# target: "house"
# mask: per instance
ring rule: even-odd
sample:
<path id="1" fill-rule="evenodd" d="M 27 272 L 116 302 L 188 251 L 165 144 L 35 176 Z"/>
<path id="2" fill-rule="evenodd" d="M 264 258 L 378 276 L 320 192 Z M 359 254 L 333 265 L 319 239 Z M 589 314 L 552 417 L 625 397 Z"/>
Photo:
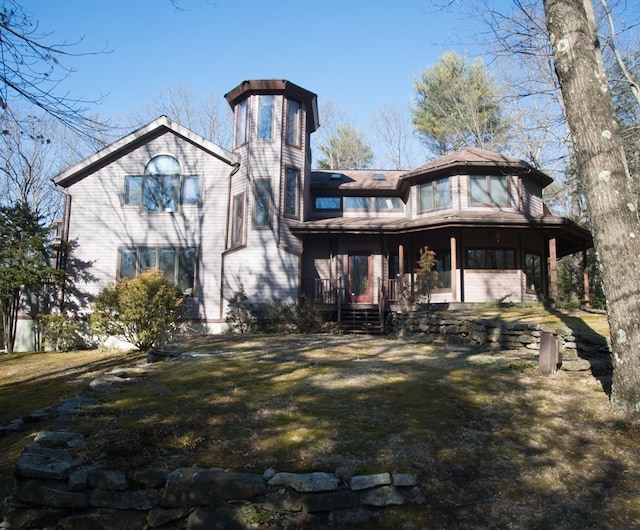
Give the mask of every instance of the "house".
<path id="1" fill-rule="evenodd" d="M 234 147 L 231 153 L 163 116 L 128 135 L 56 176 L 54 182 L 67 196 L 62 238 L 75 242 L 72 259 L 85 264 L 90 272 L 77 286 L 76 303 L 90 313 L 90 298 L 111 282 L 136 275 L 150 266 L 162 269 L 184 292 L 189 321 L 194 329 L 215 333 L 224 329 L 227 300 L 243 286 L 251 302 L 295 301 L 302 295 L 335 308 L 383 308 L 398 302 L 403 288 L 411 288 L 420 248 L 427 246 L 436 252 L 438 284 L 431 301 L 450 304 L 506 298 L 516 303 L 554 294 L 556 259 L 592 246 L 590 233 L 568 219 L 550 214 L 543 203 L 542 191 L 553 179 L 523 161 L 475 148 L 462 149 L 410 171 L 312 171 L 310 136 L 319 126 L 317 95 L 286 80 L 246 80 L 224 96 L 234 112 Z"/>

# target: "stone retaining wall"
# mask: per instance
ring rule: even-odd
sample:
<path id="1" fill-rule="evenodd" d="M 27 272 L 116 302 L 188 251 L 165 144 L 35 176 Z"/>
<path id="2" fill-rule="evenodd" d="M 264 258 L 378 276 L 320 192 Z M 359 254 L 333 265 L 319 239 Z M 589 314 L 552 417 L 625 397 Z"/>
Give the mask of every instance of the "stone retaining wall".
<path id="1" fill-rule="evenodd" d="M 16 465 L 16 484 L 13 496 L 6 500 L 7 511 L 3 525 L 4 529 L 52 528 L 64 530 L 134 530 L 150 528 L 200 530 L 218 528 L 239 529 L 256 527 L 258 523 L 272 523 L 280 527 L 304 524 L 315 525 L 363 522 L 375 517 L 381 508 L 422 501 L 422 494 L 413 475 L 400 473 L 385 473 L 353 476 L 344 468 L 334 472 L 290 473 L 267 470 L 263 475 L 193 467 L 168 472 L 157 469 L 140 469 L 126 473 L 85 463 L 82 457 L 83 435 L 67 432 L 40 432 L 32 444 L 24 450 Z"/>
<path id="2" fill-rule="evenodd" d="M 611 369 L 611 356 L 608 338 L 595 333 L 576 332 L 568 328 L 553 328 L 542 325 L 486 319 L 478 319 L 471 316 L 463 316 L 451 313 L 412 312 L 410 313 L 393 313 L 392 318 L 392 328 L 402 337 L 424 335 L 431 340 L 437 339 L 455 343 L 462 343 L 478 346 L 486 346 L 493 349 L 513 349 L 524 348 L 537 352 L 540 348 L 540 338 L 543 332 L 550 332 L 558 338 L 558 349 L 566 366 L 577 369 L 585 369 L 606 370 Z"/>

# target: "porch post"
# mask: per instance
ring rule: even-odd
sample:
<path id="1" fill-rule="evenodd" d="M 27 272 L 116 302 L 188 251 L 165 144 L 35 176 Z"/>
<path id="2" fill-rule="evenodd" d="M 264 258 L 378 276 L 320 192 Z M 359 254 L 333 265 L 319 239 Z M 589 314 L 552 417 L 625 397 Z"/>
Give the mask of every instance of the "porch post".
<path id="1" fill-rule="evenodd" d="M 404 246 L 401 242 L 398 246 L 399 258 L 399 277 L 402 282 L 404 275 L 405 271 L 404 254 Z"/>
<path id="2" fill-rule="evenodd" d="M 550 264 L 549 262 L 550 278 L 550 297 L 554 303 L 557 300 L 558 294 L 558 287 L 557 264 L 556 239 L 552 237 L 549 241 L 549 256 Z"/>
<path id="3" fill-rule="evenodd" d="M 583 278 L 583 283 L 584 295 L 583 299 L 585 304 L 588 308 L 590 305 L 590 285 L 588 272 L 588 268 L 587 251 L 583 249 L 582 256 Z"/>
<path id="4" fill-rule="evenodd" d="M 451 295 L 454 302 L 458 301 L 457 290 L 457 242 L 455 236 L 451 236 L 450 241 L 451 270 Z"/>

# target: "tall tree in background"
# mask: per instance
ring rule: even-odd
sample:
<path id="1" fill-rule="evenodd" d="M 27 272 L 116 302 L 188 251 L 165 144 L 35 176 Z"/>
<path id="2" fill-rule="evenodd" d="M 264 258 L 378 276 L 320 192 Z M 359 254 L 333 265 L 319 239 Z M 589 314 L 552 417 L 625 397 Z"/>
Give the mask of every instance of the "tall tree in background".
<path id="1" fill-rule="evenodd" d="M 163 114 L 207 139 L 226 149 L 231 149 L 232 145 L 233 123 L 233 113 L 222 97 L 214 93 L 209 94 L 203 97 L 191 89 L 182 85 L 173 85 L 164 88 L 158 94 L 134 119 L 138 124 L 148 122 Z"/>
<path id="2" fill-rule="evenodd" d="M 466 146 L 473 146 L 485 148 L 495 148 L 504 142 L 507 126 L 502 117 L 499 100 L 499 90 L 480 60 L 476 60 L 470 64 L 455 52 L 449 51 L 440 57 L 439 63 L 423 71 L 418 79 L 414 80 L 415 98 L 415 105 L 412 110 L 414 126 L 429 149 L 438 156 Z"/>
<path id="3" fill-rule="evenodd" d="M 344 124 L 337 127 L 335 135 L 328 138 L 326 144 L 319 146 L 319 149 L 324 156 L 318 163 L 319 169 L 366 169 L 370 167 L 374 157 L 372 150 L 365 141 L 364 134 L 353 126 Z"/>
<path id="4" fill-rule="evenodd" d="M 35 212 L 49 222 L 62 215 L 62 194 L 56 190 L 51 180 L 60 162 L 59 144 L 51 138 L 59 139 L 59 126 L 49 115 L 39 119 L 33 116 L 24 117 L 20 125 L 14 122 L 6 123 L 6 133 L 0 136 L 0 182 L 4 191 L 0 199 L 0 205 L 26 204 Z"/>
<path id="5" fill-rule="evenodd" d="M 385 150 L 385 156 L 392 169 L 400 170 L 413 168 L 415 164 L 412 143 L 415 133 L 408 108 L 397 104 L 386 103 L 373 116 L 371 122 L 373 131 Z"/>
<path id="6" fill-rule="evenodd" d="M 544 0 L 545 15 L 553 49 L 555 67 L 562 92 L 568 124 L 571 129 L 578 169 L 583 182 L 607 301 L 614 369 L 611 403 L 614 410 L 625 415 L 640 416 L 640 269 L 638 262 L 640 255 L 640 224 L 619 128 L 600 48 L 591 0 Z"/>
<path id="7" fill-rule="evenodd" d="M 633 92 L 632 86 L 628 81 L 627 77 L 623 75 L 617 62 L 609 70 L 609 77 L 612 90 L 613 100 L 620 128 L 627 161 L 632 178 L 633 188 L 637 198 L 640 197 L 640 106 Z M 629 65 L 628 71 L 632 78 L 640 82 L 640 74 L 637 69 L 640 61 L 640 51 L 636 51 L 625 59 L 625 63 Z"/>

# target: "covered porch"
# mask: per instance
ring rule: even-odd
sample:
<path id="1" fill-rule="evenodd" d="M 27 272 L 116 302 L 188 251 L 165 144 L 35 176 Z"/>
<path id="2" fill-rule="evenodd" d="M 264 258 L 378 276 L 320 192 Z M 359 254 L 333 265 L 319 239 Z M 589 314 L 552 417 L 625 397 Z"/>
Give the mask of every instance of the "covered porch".
<path id="1" fill-rule="evenodd" d="M 557 260 L 564 256 L 580 252 L 583 256 L 585 292 L 589 293 L 585 251 L 593 245 L 590 233 L 567 219 L 551 216 L 535 219 L 506 214 L 499 218 L 492 216 L 471 218 L 459 216 L 423 219 L 401 222 L 372 219 L 328 220 L 307 223 L 297 231 L 304 241 L 300 294 L 311 300 L 336 309 L 346 306 L 365 306 L 378 307 L 382 315 L 386 310 L 399 308 L 406 300 L 427 301 L 417 293 L 416 270 L 420 249 L 427 247 L 435 252 L 437 281 L 430 298 L 431 303 L 449 306 L 503 299 L 514 303 L 556 299 L 558 294 Z"/>

